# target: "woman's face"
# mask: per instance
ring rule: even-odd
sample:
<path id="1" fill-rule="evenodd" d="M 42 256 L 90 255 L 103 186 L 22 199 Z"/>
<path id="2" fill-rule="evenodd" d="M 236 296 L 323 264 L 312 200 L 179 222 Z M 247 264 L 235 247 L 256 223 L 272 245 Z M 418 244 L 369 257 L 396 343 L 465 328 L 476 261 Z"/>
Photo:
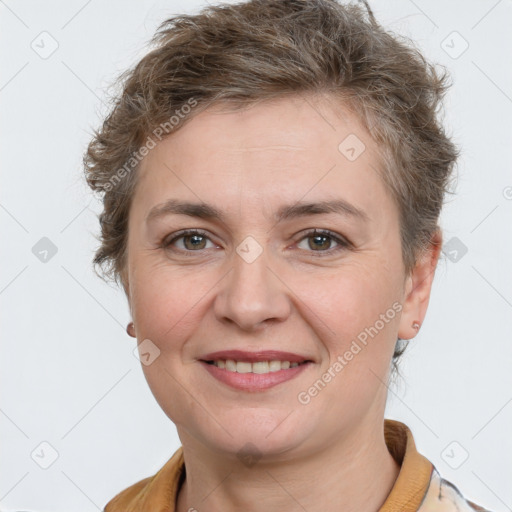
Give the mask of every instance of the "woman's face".
<path id="1" fill-rule="evenodd" d="M 367 425 L 381 426 L 389 366 L 400 325 L 404 321 L 402 306 L 410 288 L 402 263 L 398 210 L 376 170 L 380 166 L 375 145 L 353 115 L 340 110 L 335 115 L 333 101 L 288 98 L 237 111 L 206 110 L 179 130 L 157 144 L 142 161 L 139 178 L 130 213 L 126 281 L 128 295 L 147 380 L 156 400 L 178 429 L 182 442 L 233 455 L 251 446 L 260 454 L 287 457 L 317 453 Z M 252 354 L 221 354 L 213 359 L 247 359 L 262 351 L 293 353 L 299 361 L 310 361 L 287 369 L 287 364 L 260 362 L 295 359 L 283 354 L 261 354 L 259 365 L 235 364 L 240 373 L 207 363 L 213 353 L 232 349 Z M 171 207 L 185 202 L 209 207 L 196 211 Z M 338 201 L 338 208 L 304 207 L 300 205 Z M 200 234 L 179 235 L 184 230 L 200 230 Z M 414 335 L 402 325 L 402 337 Z M 218 212 L 221 218 L 211 217 L 209 208 Z"/>

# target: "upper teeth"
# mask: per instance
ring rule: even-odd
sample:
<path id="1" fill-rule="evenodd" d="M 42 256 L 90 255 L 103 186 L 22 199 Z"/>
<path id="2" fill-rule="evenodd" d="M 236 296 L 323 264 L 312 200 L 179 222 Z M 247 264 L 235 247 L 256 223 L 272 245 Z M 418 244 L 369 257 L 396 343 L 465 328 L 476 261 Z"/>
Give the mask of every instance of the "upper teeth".
<path id="1" fill-rule="evenodd" d="M 239 373 L 251 373 L 261 374 L 278 371 L 280 370 L 298 366 L 298 362 L 283 361 L 277 360 L 252 362 L 236 361 L 227 359 L 229 360 L 219 360 L 213 361 L 213 364 L 220 368 L 226 369 L 226 370 Z"/>

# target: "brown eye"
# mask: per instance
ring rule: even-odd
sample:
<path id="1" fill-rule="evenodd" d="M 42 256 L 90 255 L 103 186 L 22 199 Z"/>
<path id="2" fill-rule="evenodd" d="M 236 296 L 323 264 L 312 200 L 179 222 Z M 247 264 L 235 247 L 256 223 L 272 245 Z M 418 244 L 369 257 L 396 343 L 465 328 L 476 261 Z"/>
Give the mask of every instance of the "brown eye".
<path id="1" fill-rule="evenodd" d="M 173 250 L 173 246 L 177 246 L 177 251 L 190 252 L 197 252 L 207 248 L 206 244 L 209 239 L 204 232 L 196 230 L 187 230 L 179 233 L 171 239 L 164 242 L 162 245 L 165 249 Z M 180 247 L 179 241 L 183 241 L 182 242 Z"/>
<path id="2" fill-rule="evenodd" d="M 315 235 L 313 236 L 309 236 L 308 238 L 309 242 L 310 240 L 309 247 L 315 250 L 318 249 L 329 249 L 331 244 L 332 240 L 329 236 L 323 235 Z"/>
<path id="3" fill-rule="evenodd" d="M 184 239 L 184 245 L 186 249 L 194 250 L 197 249 L 204 249 L 205 242 L 206 238 L 201 235 L 188 235 L 180 237 Z"/>
<path id="4" fill-rule="evenodd" d="M 348 248 L 350 244 L 343 238 L 327 230 L 313 230 L 305 235 L 301 240 L 307 240 L 307 250 L 310 252 L 316 252 L 315 256 L 325 253 L 331 254 L 331 253 Z M 331 248 L 333 242 L 337 243 L 337 247 Z"/>

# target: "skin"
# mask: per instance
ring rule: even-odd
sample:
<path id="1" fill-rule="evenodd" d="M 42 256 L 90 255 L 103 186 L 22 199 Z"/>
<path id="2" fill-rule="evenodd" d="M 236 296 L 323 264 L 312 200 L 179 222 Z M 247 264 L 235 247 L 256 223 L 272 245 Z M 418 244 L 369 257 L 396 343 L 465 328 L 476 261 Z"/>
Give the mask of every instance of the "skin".
<path id="1" fill-rule="evenodd" d="M 128 257 L 123 279 L 139 343 L 149 338 L 161 352 L 143 371 L 156 400 L 176 426 L 183 446 L 187 475 L 177 501 L 177 510 L 248 511 L 306 510 L 310 512 L 378 510 L 391 490 L 399 471 L 384 442 L 383 422 L 391 358 L 397 337 L 411 339 L 417 332 L 411 325 L 424 320 L 441 243 L 441 233 L 435 234 L 433 246 L 421 256 L 412 272 L 406 275 L 402 260 L 398 209 L 377 171 L 379 164 L 378 148 L 355 116 L 326 96 L 283 98 L 235 111 L 216 106 L 197 115 L 172 135 L 162 141 L 143 159 L 129 218 Z M 274 349 L 306 355 L 316 362 L 295 378 L 262 392 L 237 391 L 215 380 L 197 360 L 208 352 L 233 348 L 251 351 Z M 403 309 L 305 406 L 296 397 L 320 378 L 365 328 L 373 325 L 397 301 Z M 368 222 L 332 213 L 276 221 L 271 217 L 281 205 L 343 198 L 368 214 Z M 146 223 L 148 211 L 171 198 L 211 204 L 224 211 L 224 222 L 173 214 Z M 337 148 L 349 134 L 356 134 L 367 148 L 355 161 L 349 161 Z M 258 242 L 263 252 L 249 264 L 235 250 L 249 235 Z M 177 231 L 195 228 L 208 232 L 193 245 L 190 235 L 166 247 L 161 242 Z M 329 230 L 352 243 L 346 249 L 331 238 L 319 241 L 306 232 L 314 228 Z M 259 460 L 249 467 L 236 456 L 249 441 L 257 449 Z"/>

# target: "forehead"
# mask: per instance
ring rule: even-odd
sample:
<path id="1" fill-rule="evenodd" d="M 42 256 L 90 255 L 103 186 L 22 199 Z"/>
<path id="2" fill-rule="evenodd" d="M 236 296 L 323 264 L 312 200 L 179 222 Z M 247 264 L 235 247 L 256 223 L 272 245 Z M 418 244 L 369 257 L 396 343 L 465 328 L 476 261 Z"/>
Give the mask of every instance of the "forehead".
<path id="1" fill-rule="evenodd" d="M 214 203 L 225 209 L 236 202 L 237 212 L 245 205 L 263 206 L 270 203 L 279 206 L 282 202 L 335 198 L 339 196 L 360 206 L 369 206 L 378 199 L 382 203 L 391 201 L 379 175 L 380 160 L 379 149 L 363 127 L 357 116 L 331 98 L 296 97 L 269 101 L 235 110 L 228 104 L 218 104 L 198 114 L 177 131 L 157 144 L 142 161 L 135 201 L 146 211 L 171 197 L 184 196 L 190 200 Z"/>
<path id="2" fill-rule="evenodd" d="M 183 152 L 180 156 L 194 159 L 204 151 L 212 152 L 212 145 L 219 151 L 226 149 L 234 154 L 238 151 L 247 153 L 251 150 L 256 152 L 260 149 L 287 149 L 305 152 L 318 149 L 339 150 L 338 145 L 350 133 L 353 140 L 359 139 L 359 149 L 372 152 L 377 148 L 357 116 L 333 97 L 324 95 L 294 96 L 264 101 L 245 106 L 235 107 L 228 102 L 216 103 L 194 117 L 166 139 L 170 145 L 196 150 Z"/>

